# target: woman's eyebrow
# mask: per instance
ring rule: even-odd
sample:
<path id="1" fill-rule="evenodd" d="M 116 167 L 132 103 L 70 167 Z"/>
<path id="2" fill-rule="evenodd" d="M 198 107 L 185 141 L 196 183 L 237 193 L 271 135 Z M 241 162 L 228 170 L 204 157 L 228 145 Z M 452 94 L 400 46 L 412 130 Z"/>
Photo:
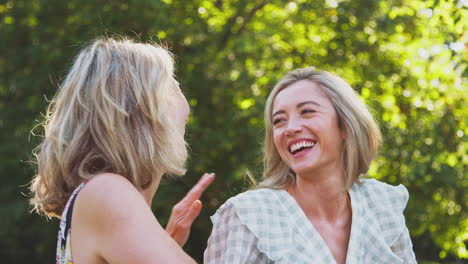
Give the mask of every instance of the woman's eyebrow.
<path id="1" fill-rule="evenodd" d="M 298 103 L 296 107 L 299 108 L 307 104 L 312 104 L 320 107 L 320 104 L 314 101 L 303 101 L 305 102 Z"/>
<path id="2" fill-rule="evenodd" d="M 283 110 L 280 110 L 276 111 L 274 114 L 273 112 L 272 118 L 276 115 L 285 113 L 285 111 Z"/>
<path id="3" fill-rule="evenodd" d="M 305 102 L 301 102 L 296 105 L 296 108 L 299 108 L 307 104 L 312 104 L 320 107 L 321 105 L 318 103 L 314 101 L 303 101 Z M 282 114 L 286 112 L 283 110 L 279 110 L 277 111 L 272 114 L 272 118 L 279 114 Z"/>

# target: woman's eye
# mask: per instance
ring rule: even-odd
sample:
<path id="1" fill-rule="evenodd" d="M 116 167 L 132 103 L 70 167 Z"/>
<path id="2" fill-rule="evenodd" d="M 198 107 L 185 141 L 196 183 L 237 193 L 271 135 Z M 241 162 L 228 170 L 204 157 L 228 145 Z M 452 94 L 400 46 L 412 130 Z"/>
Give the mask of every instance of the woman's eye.
<path id="1" fill-rule="evenodd" d="M 275 125 L 283 121 L 283 119 L 279 118 L 278 119 L 274 119 L 273 121 L 273 125 Z"/>
<path id="2" fill-rule="evenodd" d="M 310 109 L 303 109 L 301 112 L 301 114 L 313 113 L 317 111 L 316 110 Z"/>

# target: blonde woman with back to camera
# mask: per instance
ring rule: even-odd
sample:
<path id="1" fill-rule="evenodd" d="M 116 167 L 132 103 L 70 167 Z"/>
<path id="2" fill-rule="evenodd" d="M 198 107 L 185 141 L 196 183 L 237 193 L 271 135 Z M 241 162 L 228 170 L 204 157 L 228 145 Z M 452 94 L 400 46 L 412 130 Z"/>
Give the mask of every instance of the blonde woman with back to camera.
<path id="1" fill-rule="evenodd" d="M 408 192 L 402 185 L 393 186 L 371 179 L 360 177 L 366 173 L 373 158 L 377 155 L 381 140 L 380 131 L 368 109 L 360 100 L 352 88 L 342 79 L 330 73 L 309 68 L 293 70 L 282 78 L 273 89 L 268 98 L 265 111 L 264 170 L 262 181 L 252 190 L 233 197 L 220 207 L 212 219 L 214 225 L 205 254 L 205 264 L 230 263 L 344 263 L 351 264 L 374 263 L 416 263 L 409 234 L 403 213 L 408 199 Z"/>
<path id="2" fill-rule="evenodd" d="M 169 52 L 158 45 L 137 43 L 130 40 L 98 39 L 85 48 L 77 57 L 48 109 L 44 126 L 45 134 L 37 152 L 38 171 L 32 183 L 31 189 L 34 195 L 32 202 L 36 210 L 50 216 L 61 217 L 57 248 L 56 263 L 92 264 L 97 263 L 196 263 L 180 248 L 188 239 L 190 226 L 201 210 L 201 203 L 197 200 L 214 178 L 214 174 L 205 174 L 184 199 L 175 206 L 166 230 L 161 227 L 151 210 L 151 204 L 163 174 L 184 175 L 187 152 L 184 137 L 185 128 L 190 108 L 173 75 L 173 61 Z"/>

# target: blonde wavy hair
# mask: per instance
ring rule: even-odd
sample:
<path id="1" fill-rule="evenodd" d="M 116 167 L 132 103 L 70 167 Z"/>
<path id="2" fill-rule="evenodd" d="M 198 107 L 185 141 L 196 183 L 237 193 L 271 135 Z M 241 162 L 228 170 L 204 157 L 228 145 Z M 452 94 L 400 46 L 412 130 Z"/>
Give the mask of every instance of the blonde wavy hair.
<path id="1" fill-rule="evenodd" d="M 165 173 L 179 175 L 184 174 L 187 151 L 183 133 L 167 115 L 170 106 L 176 92 L 176 83 L 173 77 L 174 66 L 171 54 L 164 48 L 155 44 L 136 43 L 128 39 L 106 39 L 102 38 L 94 41 L 80 52 L 48 108 L 43 124 L 44 128 L 44 138 L 35 151 L 35 157 L 38 166 L 37 173 L 32 181 L 31 188 L 33 196 L 31 202 L 37 212 L 59 217 L 62 213 L 65 204 L 73 191 L 81 182 L 94 176 L 99 173 L 108 172 L 121 175 L 130 181 L 138 189 L 144 189 L 156 180 L 158 176 Z"/>
<path id="2" fill-rule="evenodd" d="M 262 180 L 258 183 L 257 188 L 264 188 L 285 189 L 295 182 L 295 174 L 282 160 L 274 144 L 273 137 L 272 112 L 274 101 L 279 92 L 293 84 L 302 80 L 308 80 L 313 82 L 318 85 L 332 103 L 337 114 L 339 126 L 345 133 L 344 150 L 342 157 L 345 170 L 345 188 L 350 188 L 353 183 L 358 183 L 360 175 L 365 174 L 367 171 L 371 162 L 378 153 L 381 142 L 381 133 L 379 128 L 365 104 L 360 100 L 357 94 L 342 78 L 325 71 L 317 71 L 312 67 L 307 68 L 297 69 L 286 74 L 275 86 L 271 92 L 267 100 L 264 114 L 265 124 L 265 134 L 263 150 L 264 158 L 264 170 Z"/>

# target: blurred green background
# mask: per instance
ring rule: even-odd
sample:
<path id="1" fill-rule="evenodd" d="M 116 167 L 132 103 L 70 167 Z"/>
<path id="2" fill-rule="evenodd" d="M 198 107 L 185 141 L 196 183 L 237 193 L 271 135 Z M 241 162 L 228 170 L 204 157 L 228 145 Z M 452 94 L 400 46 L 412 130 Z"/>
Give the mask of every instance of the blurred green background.
<path id="1" fill-rule="evenodd" d="M 382 152 L 370 169 L 370 176 L 394 184 L 403 183 L 410 191 L 410 201 L 405 212 L 418 260 L 422 263 L 468 263 L 468 223 L 468 84 L 468 0 L 432 0 L 298 0 L 294 1 L 238 0 L 191 1 L 163 0 L 116 1 L 112 0 L 1 0 L 0 5 L 0 178 L 0 258 L 2 263 L 53 263 L 58 222 L 29 212 L 27 185 L 34 173 L 31 150 L 38 144 L 38 138 L 31 135 L 30 130 L 41 121 L 48 101 L 53 95 L 75 56 L 85 42 L 102 35 L 123 34 L 143 41 L 154 40 L 169 44 L 176 57 L 177 76 L 192 108 L 187 137 L 191 148 L 188 174 L 180 179 L 167 179 L 155 197 L 154 212 L 162 224 L 166 223 L 172 206 L 189 190 L 203 172 L 216 172 L 218 178 L 203 197 L 204 209 L 194 226 L 186 251 L 200 262 L 211 228 L 209 217 L 226 199 L 245 189 L 244 174 L 247 168 L 259 176 L 261 172 L 262 113 L 267 94 L 274 84 L 283 74 L 297 67 L 312 66 L 338 74 L 347 80 L 373 109 L 382 129 L 385 141 Z"/>

